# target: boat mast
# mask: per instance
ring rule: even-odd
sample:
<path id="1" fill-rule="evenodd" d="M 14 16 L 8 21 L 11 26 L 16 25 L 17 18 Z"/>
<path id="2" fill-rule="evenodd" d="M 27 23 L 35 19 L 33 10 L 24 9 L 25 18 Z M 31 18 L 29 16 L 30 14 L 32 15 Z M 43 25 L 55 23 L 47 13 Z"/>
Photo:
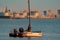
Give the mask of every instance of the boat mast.
<path id="1" fill-rule="evenodd" d="M 29 21 L 29 26 L 31 26 L 31 22 L 30 15 L 30 0 L 28 0 L 28 9 Z"/>
<path id="2" fill-rule="evenodd" d="M 7 0 L 6 1 L 5 13 L 8 12 L 7 7 Z"/>

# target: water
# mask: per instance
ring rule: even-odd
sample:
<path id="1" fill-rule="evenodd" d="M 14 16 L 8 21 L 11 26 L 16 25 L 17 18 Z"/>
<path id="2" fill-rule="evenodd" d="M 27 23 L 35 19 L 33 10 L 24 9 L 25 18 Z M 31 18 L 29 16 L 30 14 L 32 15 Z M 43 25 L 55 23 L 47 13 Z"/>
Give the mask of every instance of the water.
<path id="1" fill-rule="evenodd" d="M 32 32 L 33 31 L 42 31 L 43 35 L 44 36 L 40 37 L 26 38 L 27 37 L 22 38 L 16 37 L 17 38 L 9 37 L 9 33 L 12 32 L 13 28 L 16 28 L 18 31 L 19 27 L 24 27 L 22 28 L 27 29 L 28 24 L 28 20 L 26 19 L 0 19 L 0 40 L 60 40 L 60 19 L 31 19 Z"/>

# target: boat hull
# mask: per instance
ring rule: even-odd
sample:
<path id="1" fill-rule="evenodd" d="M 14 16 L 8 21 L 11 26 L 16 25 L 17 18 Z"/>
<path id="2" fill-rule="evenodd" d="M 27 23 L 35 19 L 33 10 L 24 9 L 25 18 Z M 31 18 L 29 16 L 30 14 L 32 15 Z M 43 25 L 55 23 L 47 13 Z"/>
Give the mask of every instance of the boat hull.
<path id="1" fill-rule="evenodd" d="M 0 18 L 5 19 L 3 18 L 8 19 L 11 17 L 9 16 L 0 16 Z"/>
<path id="2" fill-rule="evenodd" d="M 18 32 L 18 34 L 10 33 L 9 36 L 12 37 L 41 37 L 42 35 L 42 33 L 40 32 L 24 32 L 22 36 L 21 35 L 20 36 Z"/>
<path id="3" fill-rule="evenodd" d="M 42 33 L 40 32 L 26 32 L 22 35 L 25 37 L 38 37 L 42 36 Z"/>

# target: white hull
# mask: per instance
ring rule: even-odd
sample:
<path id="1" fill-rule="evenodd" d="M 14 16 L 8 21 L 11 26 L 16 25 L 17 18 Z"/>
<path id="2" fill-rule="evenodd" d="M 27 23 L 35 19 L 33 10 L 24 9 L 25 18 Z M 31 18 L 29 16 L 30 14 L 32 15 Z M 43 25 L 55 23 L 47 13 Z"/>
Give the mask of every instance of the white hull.
<path id="1" fill-rule="evenodd" d="M 26 37 L 41 37 L 42 35 L 42 33 L 40 32 L 24 32 L 23 36 Z"/>

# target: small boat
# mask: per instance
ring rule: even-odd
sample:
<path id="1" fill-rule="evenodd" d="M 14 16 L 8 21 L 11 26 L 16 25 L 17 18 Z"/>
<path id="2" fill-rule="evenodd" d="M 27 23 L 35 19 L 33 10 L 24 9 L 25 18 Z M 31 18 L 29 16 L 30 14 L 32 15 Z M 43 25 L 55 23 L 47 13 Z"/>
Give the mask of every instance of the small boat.
<path id="1" fill-rule="evenodd" d="M 17 34 L 11 33 L 8 35 L 11 37 L 41 37 L 42 36 L 42 32 L 23 32 L 23 35 L 20 35 L 18 32 Z"/>
<path id="2" fill-rule="evenodd" d="M 19 33 L 9 33 L 9 36 L 12 37 L 41 37 L 42 36 L 42 32 L 32 32 L 30 28 L 31 28 L 31 24 L 30 13 L 30 0 L 28 0 L 28 4 L 29 16 L 28 20 L 29 19 L 28 31 L 24 31 Z M 30 29 L 30 30 L 29 31 L 29 29 Z"/>

